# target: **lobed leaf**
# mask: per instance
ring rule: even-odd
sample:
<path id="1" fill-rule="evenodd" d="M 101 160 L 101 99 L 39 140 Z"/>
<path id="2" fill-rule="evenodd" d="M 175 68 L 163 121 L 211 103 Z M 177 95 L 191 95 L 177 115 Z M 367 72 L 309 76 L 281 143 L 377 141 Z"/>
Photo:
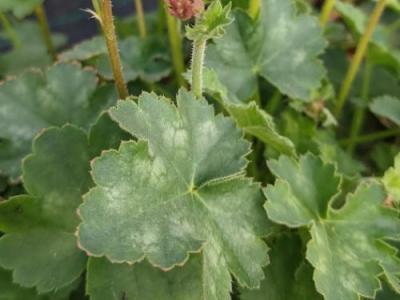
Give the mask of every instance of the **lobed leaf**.
<path id="1" fill-rule="evenodd" d="M 390 196 L 394 198 L 394 200 L 398 203 L 400 200 L 400 154 L 396 154 L 398 155 L 395 158 L 394 167 L 391 168 L 386 171 L 382 179 L 384 185 Z"/>
<path id="2" fill-rule="evenodd" d="M 34 141 L 33 152 L 24 162 L 24 184 L 29 195 L 15 197 L 0 204 L 0 230 L 8 234 L 0 238 L 0 266 L 13 271 L 13 278 L 15 282 L 25 287 L 36 287 L 39 293 L 45 293 L 62 288 L 70 284 L 80 276 L 85 267 L 86 258 L 76 245 L 75 230 L 79 221 L 76 214 L 76 210 L 81 201 L 81 194 L 87 191 L 92 182 L 88 171 L 90 156 L 86 134 L 81 130 L 71 126 L 67 126 L 60 129 L 49 129 L 45 131 Z"/>
<path id="3" fill-rule="evenodd" d="M 382 97 L 375 98 L 369 107 L 372 112 L 380 117 L 382 117 L 391 121 L 398 126 L 400 126 L 400 99 L 392 96 L 380 96 Z"/>
<path id="4" fill-rule="evenodd" d="M 312 91 L 318 88 L 325 73 L 323 66 L 317 57 L 324 49 L 326 45 L 317 21 L 314 17 L 303 15 L 297 16 L 293 0 L 264 0 L 259 20 L 254 21 L 245 13 L 239 10 L 235 11 L 235 22 L 227 28 L 226 35 L 208 48 L 206 64 L 217 72 L 219 77 L 229 90 L 242 100 L 247 100 L 255 93 L 257 84 L 258 76 L 261 76 L 273 84 L 284 94 L 290 97 L 308 100 Z"/>
<path id="5" fill-rule="evenodd" d="M 267 187 L 265 191 L 268 200 L 265 207 L 270 218 L 275 221 L 293 227 L 308 226 L 312 237 L 307 246 L 307 258 L 315 268 L 313 277 L 318 291 L 328 300 L 357 299 L 361 296 L 374 299 L 377 290 L 382 286 L 378 277 L 383 274 L 392 285 L 399 291 L 399 281 L 400 261 L 395 250 L 385 240 L 390 239 L 398 239 L 399 235 L 400 223 L 396 212 L 383 206 L 385 195 L 380 185 L 374 182 L 361 184 L 354 193 L 348 196 L 345 205 L 338 210 L 332 208 L 332 202 L 339 191 L 340 179 L 331 165 L 326 165 L 319 159 L 309 154 L 300 158 L 299 163 L 286 157 L 282 157 L 277 161 L 273 161 L 269 163 L 270 168 L 277 178 L 275 185 Z"/>
<path id="6" fill-rule="evenodd" d="M 92 164 L 92 173 L 96 186 L 87 195 L 79 210 L 82 221 L 78 231 L 80 245 L 89 255 L 97 257 L 105 256 L 113 262 L 135 263 L 145 258 L 153 265 L 165 270 L 185 263 L 190 252 L 203 251 L 203 274 L 207 291 L 206 299 L 228 299 L 230 290 L 231 272 L 242 285 L 256 287 L 263 277 L 262 266 L 267 263 L 267 246 L 258 238 L 270 232 L 269 223 L 260 210 L 262 199 L 258 186 L 242 175 L 247 162 L 244 157 L 248 152 L 249 146 L 231 120 L 214 114 L 213 109 L 202 100 L 198 102 L 192 94 L 182 91 L 178 94 L 176 107 L 165 99 L 152 94 L 141 94 L 138 104 L 131 101 L 123 101 L 111 110 L 111 115 L 123 128 L 142 141 L 122 143 L 119 151 L 106 152 Z"/>
<path id="7" fill-rule="evenodd" d="M 17 18 L 23 18 L 34 12 L 34 11 L 36 7 L 44 2 L 44 0 L 2 0 L 0 3 L 0 11 L 5 12 L 11 11 Z"/>
<path id="8" fill-rule="evenodd" d="M 32 138 L 42 129 L 52 126 L 59 126 L 67 123 L 71 123 L 87 129 L 96 119 L 99 112 L 107 105 L 108 99 L 96 93 L 97 78 L 93 72 L 81 69 L 78 65 L 66 64 L 58 64 L 50 68 L 44 73 L 37 71 L 28 72 L 15 79 L 4 82 L 0 87 L 0 128 L 1 126 L 0 138 L 3 142 L 0 152 L 0 170 L 13 177 L 18 177 L 21 171 L 20 162 L 30 151 Z M 105 90 L 100 90 L 106 95 Z"/>

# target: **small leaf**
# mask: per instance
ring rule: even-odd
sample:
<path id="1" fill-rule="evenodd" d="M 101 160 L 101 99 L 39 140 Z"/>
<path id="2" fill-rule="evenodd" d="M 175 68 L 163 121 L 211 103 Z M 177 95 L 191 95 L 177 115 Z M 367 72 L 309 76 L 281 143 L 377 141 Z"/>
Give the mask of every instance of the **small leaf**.
<path id="1" fill-rule="evenodd" d="M 132 266 L 125 264 L 112 264 L 106 259 L 90 258 L 88 265 L 88 286 L 87 291 L 92 300 L 127 299 L 154 300 L 196 300 L 203 299 L 203 288 L 201 274 L 202 263 L 198 256 L 196 256 L 188 261 L 183 267 L 179 267 L 169 272 L 164 272 L 152 266 L 146 262 L 142 262 Z"/>
<path id="2" fill-rule="evenodd" d="M 394 197 L 394 200 L 398 203 L 400 203 L 400 154 L 398 154 L 395 159 L 394 166 L 386 171 L 382 179 L 384 185 L 387 191 L 389 192 L 390 196 Z"/>
<path id="3" fill-rule="evenodd" d="M 67 286 L 78 278 L 85 268 L 86 257 L 76 246 L 75 230 L 79 221 L 76 214 L 76 210 L 81 201 L 81 194 L 87 191 L 91 183 L 89 172 L 89 163 L 90 157 L 87 138 L 84 132 L 74 127 L 67 126 L 61 129 L 49 129 L 45 131 L 34 141 L 33 152 L 24 162 L 24 184 L 29 195 L 15 197 L 0 204 L 0 230 L 8 233 L 0 238 L 0 266 L 13 271 L 14 281 L 24 287 L 36 287 L 39 293 L 49 292 Z"/>
<path id="4" fill-rule="evenodd" d="M 207 65 L 216 71 L 222 81 L 232 93 L 242 100 L 248 100 L 255 92 L 259 74 L 278 88 L 284 94 L 294 98 L 308 100 L 312 91 L 318 88 L 325 73 L 323 66 L 317 58 L 326 46 L 316 18 L 306 15 L 296 16 L 295 6 L 292 0 L 265 0 L 262 4 L 261 18 L 255 21 L 242 11 L 238 10 L 235 13 L 235 22 L 227 28 L 227 34 L 210 46 L 206 57 Z"/>
<path id="5" fill-rule="evenodd" d="M 186 262 L 189 253 L 203 250 L 204 260 L 204 275 L 210 288 L 208 299 L 226 299 L 230 289 L 230 271 L 241 284 L 255 288 L 263 277 L 262 268 L 267 262 L 267 247 L 258 237 L 269 233 L 270 225 L 260 210 L 262 200 L 258 186 L 242 175 L 247 164 L 244 157 L 248 152 L 249 146 L 231 120 L 214 114 L 213 109 L 202 100 L 198 101 L 192 94 L 181 90 L 177 98 L 177 108 L 165 99 L 152 94 L 142 94 L 137 105 L 132 101 L 121 102 L 111 110 L 111 116 L 126 130 L 136 137 L 147 141 L 123 143 L 118 151 L 106 152 L 93 163 L 92 172 L 96 187 L 89 192 L 79 210 L 82 221 L 78 231 L 80 244 L 91 256 L 106 256 L 113 262 L 123 262 L 136 263 L 145 257 L 154 265 L 166 270 Z M 217 282 L 226 282 L 222 286 Z"/>
<path id="6" fill-rule="evenodd" d="M 193 27 L 187 26 L 186 29 L 186 34 L 187 38 L 194 41 L 201 40 L 206 40 L 219 38 L 223 36 L 225 32 L 225 28 L 233 21 L 230 16 L 231 8 L 231 4 L 223 6 L 220 0 L 214 0 L 210 5 L 201 15 L 197 18 L 196 23 Z"/>
<path id="7" fill-rule="evenodd" d="M 0 129 L 0 139 L 5 140 L 5 147 L 0 148 L 0 170 L 4 170 L 6 174 L 16 177 L 20 175 L 20 162 L 30 151 L 32 138 L 42 129 L 53 125 L 57 126 L 69 123 L 75 124 L 84 128 L 88 128 L 90 124 L 96 120 L 98 113 L 108 104 L 102 98 L 92 101 L 92 97 L 98 96 L 96 92 L 97 79 L 93 72 L 80 69 L 78 65 L 66 64 L 57 64 L 43 73 L 36 71 L 27 72 L 15 79 L 4 82 L 0 87 Z"/>
<path id="8" fill-rule="evenodd" d="M 302 244 L 300 238 L 293 235 L 283 235 L 278 237 L 277 241 L 273 244 L 270 252 L 271 264 L 265 268 L 265 279 L 262 281 L 260 290 L 242 290 L 240 299 L 245 300 L 288 300 L 292 299 L 301 300 L 319 300 L 323 297 L 317 293 L 314 284 L 312 276 L 312 267 L 306 263 L 302 253 Z"/>
<path id="9" fill-rule="evenodd" d="M 390 96 L 383 96 L 381 97 L 375 98 L 371 104 L 370 105 L 370 110 L 375 114 L 379 116 L 387 119 L 391 121 L 397 125 L 400 126 L 400 99 Z"/>
<path id="10" fill-rule="evenodd" d="M 400 267 L 400 262 L 395 249 L 385 242 L 386 239 L 399 239 L 400 223 L 396 211 L 384 207 L 385 194 L 381 186 L 374 182 L 361 184 L 353 194 L 348 195 L 345 205 L 338 210 L 332 208 L 332 202 L 339 191 L 340 179 L 331 165 L 326 165 L 319 159 L 309 154 L 300 158 L 299 163 L 286 157 L 282 157 L 277 161 L 269 162 L 270 169 L 278 178 L 274 186 L 266 187 L 265 192 L 268 200 L 265 206 L 269 216 L 273 221 L 293 227 L 308 226 L 312 237 L 307 246 L 307 258 L 315 268 L 313 277 L 318 291 L 322 294 L 326 300 L 339 300 L 358 299 L 361 295 L 368 298 L 374 298 L 377 290 L 381 287 L 379 276 L 383 274 L 394 286 L 398 286 Z"/>

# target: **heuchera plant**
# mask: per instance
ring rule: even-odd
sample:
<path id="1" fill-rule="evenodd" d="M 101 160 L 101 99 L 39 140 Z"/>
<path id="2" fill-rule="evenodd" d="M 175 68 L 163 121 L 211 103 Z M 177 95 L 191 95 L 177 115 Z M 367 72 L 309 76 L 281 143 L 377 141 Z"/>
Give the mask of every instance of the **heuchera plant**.
<path id="1" fill-rule="evenodd" d="M 137 15 L 134 19 L 114 19 L 112 0 L 93 0 L 88 12 L 98 23 L 101 34 L 61 52 L 65 37 L 51 33 L 42 0 L 0 0 L 1 37 L 10 41 L 10 50 L 0 54 L 0 75 L 4 81 L 0 85 L 0 299 L 11 300 L 312 300 L 400 299 L 400 257 L 398 252 L 400 235 L 400 77 L 399 22 L 400 4 L 397 0 L 351 1 L 265 0 L 236 1 L 171 0 L 159 1 L 159 13 L 144 13 L 142 0 L 134 0 Z"/>

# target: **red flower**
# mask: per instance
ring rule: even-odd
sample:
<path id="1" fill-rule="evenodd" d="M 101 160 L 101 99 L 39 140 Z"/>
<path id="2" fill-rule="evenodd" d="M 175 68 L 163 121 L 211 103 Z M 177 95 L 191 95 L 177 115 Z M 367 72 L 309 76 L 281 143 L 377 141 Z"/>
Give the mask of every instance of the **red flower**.
<path id="1" fill-rule="evenodd" d="M 166 4 L 168 5 L 169 11 L 172 15 L 182 20 L 188 20 L 202 12 L 204 9 L 204 1 L 202 0 L 165 0 Z"/>

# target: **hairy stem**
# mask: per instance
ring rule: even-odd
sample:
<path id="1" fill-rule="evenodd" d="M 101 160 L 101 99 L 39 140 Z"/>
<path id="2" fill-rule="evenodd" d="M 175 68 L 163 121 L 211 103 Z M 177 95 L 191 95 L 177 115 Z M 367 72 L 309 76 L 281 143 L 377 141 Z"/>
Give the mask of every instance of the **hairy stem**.
<path id="1" fill-rule="evenodd" d="M 363 102 L 363 106 L 357 108 L 354 115 L 352 123 L 350 139 L 353 141 L 349 143 L 348 148 L 348 152 L 353 153 L 356 145 L 355 141 L 359 135 L 364 124 L 365 118 L 366 110 L 364 105 L 367 105 L 369 92 L 369 87 L 371 79 L 372 71 L 372 64 L 367 62 L 365 66 L 363 77 L 363 82 L 361 94 L 361 98 Z"/>
<path id="2" fill-rule="evenodd" d="M 364 34 L 360 40 L 355 54 L 340 91 L 339 96 L 336 107 L 336 117 L 339 118 L 340 116 L 347 98 L 351 90 L 352 85 L 357 74 L 367 49 L 370 40 L 385 8 L 387 0 L 379 0 L 372 14 L 370 19 L 366 30 Z"/>
<path id="3" fill-rule="evenodd" d="M 143 5 L 142 0 L 135 0 L 136 13 L 138 25 L 140 36 L 142 38 L 146 38 L 147 36 L 147 31 L 145 19 L 144 14 Z"/>
<path id="4" fill-rule="evenodd" d="M 51 37 L 51 33 L 46 13 L 43 4 L 40 5 L 35 8 L 35 12 L 40 28 L 41 32 L 49 54 L 52 58 L 54 60 L 56 60 L 56 51 Z"/>
<path id="5" fill-rule="evenodd" d="M 261 0 L 249 0 L 249 7 L 248 11 L 251 17 L 254 19 L 258 16 L 261 8 Z"/>
<path id="6" fill-rule="evenodd" d="M 7 17 L 4 13 L 0 12 L 0 22 L 4 30 L 8 36 L 14 48 L 17 49 L 21 47 L 21 42 L 17 34 L 17 33 L 10 22 Z"/>
<path id="7" fill-rule="evenodd" d="M 179 86 L 186 87 L 186 82 L 184 79 L 182 74 L 185 72 L 185 66 L 183 52 L 182 38 L 180 28 L 180 22 L 167 12 L 168 7 L 164 5 L 166 12 L 165 16 L 168 29 L 168 33 L 170 46 L 171 50 L 174 69 Z"/>
<path id="8" fill-rule="evenodd" d="M 320 24 L 322 28 L 325 28 L 330 18 L 331 14 L 336 2 L 336 0 L 325 0 L 325 2 L 323 6 L 320 18 Z"/>
<path id="9" fill-rule="evenodd" d="M 122 65 L 119 51 L 117 37 L 115 32 L 115 28 L 113 20 L 112 7 L 111 0 L 102 0 L 101 13 L 101 24 L 109 54 L 109 58 L 111 65 L 114 77 L 116 88 L 121 99 L 126 99 L 129 95 L 128 91 L 123 75 L 122 69 Z"/>
<path id="10" fill-rule="evenodd" d="M 203 67 L 207 42 L 207 40 L 203 39 L 198 40 L 194 41 L 193 49 L 192 62 L 192 90 L 195 96 L 199 98 L 202 97 L 203 89 Z"/>

